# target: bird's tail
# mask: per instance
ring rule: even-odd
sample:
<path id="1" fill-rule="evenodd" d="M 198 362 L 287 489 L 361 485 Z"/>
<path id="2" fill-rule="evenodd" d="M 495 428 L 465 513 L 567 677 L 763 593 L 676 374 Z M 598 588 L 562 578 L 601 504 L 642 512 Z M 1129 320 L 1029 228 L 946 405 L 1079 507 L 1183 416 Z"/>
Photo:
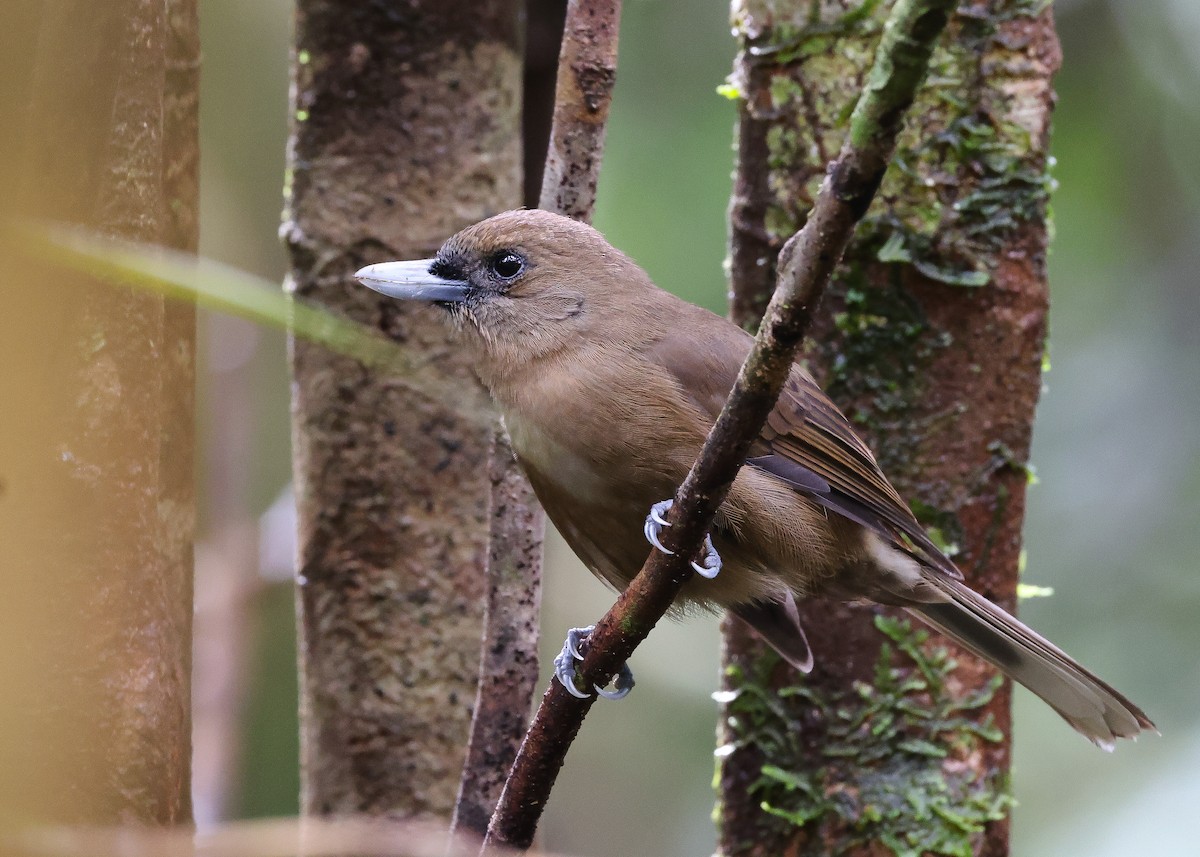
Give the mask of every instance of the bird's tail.
<path id="1" fill-rule="evenodd" d="M 1098 746 L 1110 751 L 1116 737 L 1134 737 L 1143 730 L 1155 730 L 1155 726 L 1143 712 L 1120 693 L 1094 675 L 1053 644 L 995 605 L 957 581 L 943 575 L 929 574 L 926 579 L 948 597 L 946 601 L 910 605 L 909 611 L 971 652 L 987 660 L 1040 697 L 1063 717 L 1070 725 Z"/>

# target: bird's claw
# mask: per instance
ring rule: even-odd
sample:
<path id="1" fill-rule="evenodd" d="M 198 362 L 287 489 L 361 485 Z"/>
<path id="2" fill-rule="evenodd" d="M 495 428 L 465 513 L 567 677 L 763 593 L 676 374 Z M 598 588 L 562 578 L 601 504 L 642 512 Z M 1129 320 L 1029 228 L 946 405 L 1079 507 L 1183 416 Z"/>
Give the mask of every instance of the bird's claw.
<path id="1" fill-rule="evenodd" d="M 606 699 L 615 701 L 625 698 L 633 688 L 635 683 L 632 672 L 627 665 L 623 665 L 614 678 L 614 690 L 609 690 L 594 684 L 597 694 Z"/>
<path id="2" fill-rule="evenodd" d="M 554 660 L 555 676 L 567 691 L 577 698 L 584 699 L 588 698 L 589 694 L 578 689 L 575 683 L 575 662 L 583 660 L 583 645 L 594 629 L 595 625 L 582 628 L 573 628 L 569 630 L 562 650 Z M 628 695 L 635 683 L 633 674 L 627 665 L 623 665 L 614 680 L 614 690 L 608 690 L 599 686 L 594 686 L 596 693 L 605 699 L 618 700 Z"/>
<path id="3" fill-rule="evenodd" d="M 595 625 L 591 625 L 584 628 L 573 628 L 569 629 L 564 647 L 565 652 L 570 654 L 576 660 L 581 660 L 585 657 L 582 648 L 582 644 L 594 629 Z"/>
<path id="4" fill-rule="evenodd" d="M 711 535 L 706 533 L 704 544 L 705 555 L 701 564 L 694 561 L 690 564 L 697 574 L 707 579 L 714 579 L 722 569 L 722 561 L 712 542 Z"/>
<path id="5" fill-rule="evenodd" d="M 651 508 L 644 525 L 644 536 L 658 550 L 671 556 L 675 552 L 663 546 L 659 537 L 663 527 L 670 526 L 664 515 L 673 505 L 673 499 L 667 499 L 654 504 Z M 704 545 L 705 553 L 702 562 L 690 562 L 692 568 L 700 575 L 708 579 L 715 578 L 722 568 L 722 561 L 712 542 L 711 535 L 706 533 Z"/>
<path id="6" fill-rule="evenodd" d="M 644 525 L 644 534 L 647 540 L 657 549 L 667 555 L 673 555 L 674 551 L 663 546 L 659 538 L 662 528 L 670 525 L 663 515 L 673 506 L 673 499 L 668 499 L 654 504 L 651 508 Z"/>

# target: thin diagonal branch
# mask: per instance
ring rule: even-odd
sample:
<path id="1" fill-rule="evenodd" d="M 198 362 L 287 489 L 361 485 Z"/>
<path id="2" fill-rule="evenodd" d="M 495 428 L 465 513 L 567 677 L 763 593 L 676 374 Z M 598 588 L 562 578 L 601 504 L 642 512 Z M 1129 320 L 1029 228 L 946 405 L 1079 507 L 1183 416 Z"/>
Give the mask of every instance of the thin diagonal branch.
<path id="1" fill-rule="evenodd" d="M 491 452 L 492 508 L 488 576 L 488 594 L 479 683 L 466 758 L 451 828 L 483 836 L 519 746 L 523 725 L 538 678 L 537 645 L 545 516 L 502 431 L 497 431 Z M 552 123 L 539 207 L 589 223 L 592 217 L 606 125 L 615 77 L 620 2 L 573 0 L 567 7 L 559 56 Z"/>
<path id="2" fill-rule="evenodd" d="M 953 0 L 899 0 L 892 12 L 865 89 L 851 118 L 851 133 L 828 173 L 806 226 L 789 240 L 781 252 L 777 286 L 754 344 L 728 400 L 691 471 L 676 494 L 665 539 L 672 556 L 653 550 L 644 566 L 593 631 L 585 660 L 577 670 L 581 687 L 607 683 L 671 605 L 692 572 L 690 565 L 748 450 L 776 400 L 803 339 L 812 311 L 851 237 L 855 225 L 868 208 L 891 157 L 902 120 L 927 67 L 935 41 L 945 26 Z M 565 755 L 595 698 L 577 699 L 552 680 L 525 739 L 489 827 L 486 844 L 528 848 Z"/>

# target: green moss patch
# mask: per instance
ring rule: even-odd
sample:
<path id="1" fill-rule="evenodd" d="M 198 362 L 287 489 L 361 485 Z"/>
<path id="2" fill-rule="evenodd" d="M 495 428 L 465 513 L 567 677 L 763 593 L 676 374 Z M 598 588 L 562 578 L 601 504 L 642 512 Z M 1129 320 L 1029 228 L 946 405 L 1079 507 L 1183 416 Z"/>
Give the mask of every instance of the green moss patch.
<path id="1" fill-rule="evenodd" d="M 749 676 L 736 669 L 729 679 L 734 688 L 726 707 L 733 748 L 753 744 L 768 761 L 749 790 L 760 803 L 771 838 L 787 834 L 787 826 L 807 829 L 820 854 L 836 855 L 874 842 L 900 857 L 918 857 L 923 854 L 969 857 L 986 822 L 1003 819 L 1012 805 L 1005 776 L 999 772 L 979 774 L 972 763 L 983 747 L 1004 737 L 988 717 L 977 723 L 971 712 L 989 703 L 1002 680 L 998 677 L 979 692 L 960 698 L 951 693 L 957 664 L 946 648 L 928 643 L 929 633 L 902 620 L 879 616 L 875 625 L 885 637 L 870 683 L 861 682 L 841 694 L 828 697 L 802 684 L 775 692 L 766 683 L 776 662 L 774 654 L 763 656 Z M 791 718 L 790 697 L 803 698 L 807 719 L 802 725 Z"/>

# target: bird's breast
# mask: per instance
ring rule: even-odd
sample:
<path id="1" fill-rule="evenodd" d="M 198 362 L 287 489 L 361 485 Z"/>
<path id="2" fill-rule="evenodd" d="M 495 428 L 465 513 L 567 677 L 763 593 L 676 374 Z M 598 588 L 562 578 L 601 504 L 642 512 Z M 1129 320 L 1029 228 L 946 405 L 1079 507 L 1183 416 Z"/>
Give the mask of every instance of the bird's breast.
<path id="1" fill-rule="evenodd" d="M 623 588 L 636 569 L 646 546 L 638 541 L 640 503 L 629 498 L 630 491 L 620 471 L 601 466 L 588 447 L 519 417 L 506 416 L 505 423 L 514 450 L 550 520 L 572 549 L 592 572 L 617 588 Z"/>
<path id="2" fill-rule="evenodd" d="M 620 588 L 637 572 L 649 551 L 641 529 L 652 504 L 672 496 L 693 462 L 709 426 L 694 410 L 667 375 L 655 366 L 636 362 L 623 368 L 618 355 L 606 354 L 523 375 L 519 382 L 493 389 L 514 449 L 551 521 L 588 567 L 599 576 Z"/>
<path id="3" fill-rule="evenodd" d="M 588 449 L 529 420 L 516 415 L 505 414 L 504 423 L 515 452 L 529 476 L 556 493 L 567 495 L 576 503 L 602 507 L 611 504 L 613 489 L 612 474 L 604 475 Z"/>

